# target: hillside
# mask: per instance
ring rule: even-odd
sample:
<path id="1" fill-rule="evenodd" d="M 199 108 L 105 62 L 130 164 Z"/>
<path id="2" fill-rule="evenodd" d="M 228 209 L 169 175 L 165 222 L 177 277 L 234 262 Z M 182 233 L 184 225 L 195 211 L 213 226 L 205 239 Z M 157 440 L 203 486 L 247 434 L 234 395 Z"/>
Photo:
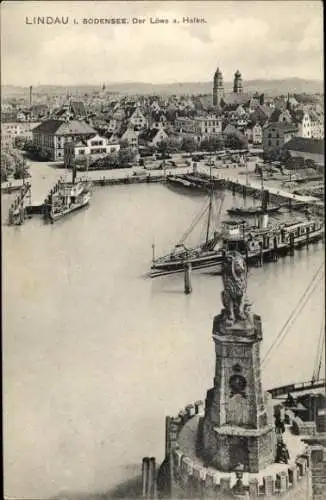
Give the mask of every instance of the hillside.
<path id="1" fill-rule="evenodd" d="M 161 84 L 156 84 L 136 82 L 127 82 L 125 83 L 108 83 L 106 86 L 106 92 L 125 94 L 208 94 L 212 93 L 212 82 L 192 82 Z M 323 81 L 307 80 L 296 78 L 280 80 L 258 80 L 244 81 L 244 91 L 251 93 L 257 92 L 266 94 L 272 96 L 290 93 L 304 93 L 308 94 L 323 93 Z M 33 91 L 34 95 L 39 94 L 56 95 L 65 94 L 68 90 L 72 94 L 90 93 L 96 90 L 100 90 L 100 86 L 90 85 L 59 86 L 55 85 L 39 85 L 33 87 Z M 2 98 L 13 97 L 26 96 L 28 92 L 28 88 L 8 85 L 9 86 L 2 86 Z M 225 92 L 232 92 L 232 82 L 225 82 Z"/>

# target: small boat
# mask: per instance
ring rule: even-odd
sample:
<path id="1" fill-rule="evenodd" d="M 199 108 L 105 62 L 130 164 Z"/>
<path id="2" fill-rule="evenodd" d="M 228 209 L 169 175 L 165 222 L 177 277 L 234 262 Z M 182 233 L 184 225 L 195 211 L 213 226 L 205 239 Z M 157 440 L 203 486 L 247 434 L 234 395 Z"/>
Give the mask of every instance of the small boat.
<path id="1" fill-rule="evenodd" d="M 261 177 L 261 184 L 260 201 L 260 205 L 254 206 L 244 206 L 238 207 L 234 206 L 227 210 L 230 215 L 243 216 L 256 216 L 266 214 L 270 214 L 277 213 L 281 209 L 281 205 L 269 205 L 268 203 L 269 195 L 269 191 L 264 190 L 264 186 L 263 169 L 260 173 Z"/>
<path id="2" fill-rule="evenodd" d="M 1 192 L 4 194 L 11 194 L 13 192 L 17 191 L 21 189 L 22 185 L 11 185 L 10 183 L 6 186 L 1 186 Z"/>
<path id="3" fill-rule="evenodd" d="M 218 226 L 224 199 L 224 193 L 219 200 L 212 189 L 211 190 L 208 203 L 207 202 L 202 210 L 180 240 L 169 253 L 159 258 L 155 258 L 155 248 L 153 244 L 153 255 L 150 275 L 153 277 L 164 273 L 168 274 L 183 270 L 186 262 L 191 264 L 193 268 L 206 268 L 214 266 L 222 262 L 223 255 L 222 248 L 222 241 L 219 233 Z M 192 247 L 186 246 L 185 242 L 195 228 L 208 212 L 206 227 L 206 237 L 204 242 L 196 246 Z M 214 217 L 213 202 L 213 197 L 217 203 L 217 216 Z M 215 220 L 215 227 L 212 227 L 213 217 Z"/>
<path id="4" fill-rule="evenodd" d="M 201 179 L 193 175 L 189 174 L 181 174 L 179 175 L 168 175 L 166 178 L 167 183 L 176 187 L 186 188 L 188 189 L 205 191 L 206 193 L 210 190 L 211 183 L 208 179 Z"/>
<path id="5" fill-rule="evenodd" d="M 245 216 L 253 216 L 260 215 L 264 213 L 270 214 L 278 212 L 281 208 L 281 205 L 276 205 L 272 206 L 267 206 L 263 211 L 263 208 L 259 206 L 239 207 L 233 207 L 227 210 L 227 211 L 230 215 Z"/>

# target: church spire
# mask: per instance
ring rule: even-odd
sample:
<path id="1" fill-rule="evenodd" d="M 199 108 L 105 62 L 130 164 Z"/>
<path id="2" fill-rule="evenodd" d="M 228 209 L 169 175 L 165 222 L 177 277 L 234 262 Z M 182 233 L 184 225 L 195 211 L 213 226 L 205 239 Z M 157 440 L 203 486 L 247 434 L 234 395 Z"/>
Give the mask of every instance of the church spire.
<path id="1" fill-rule="evenodd" d="M 221 98 L 223 97 L 224 93 L 223 75 L 222 72 L 218 66 L 217 68 L 214 75 L 213 84 L 213 106 L 217 106 L 218 107 L 220 106 Z"/>
<path id="2" fill-rule="evenodd" d="M 240 73 L 238 69 L 235 73 L 234 77 L 233 92 L 237 94 L 241 94 L 243 91 L 243 85 L 241 73 Z"/>

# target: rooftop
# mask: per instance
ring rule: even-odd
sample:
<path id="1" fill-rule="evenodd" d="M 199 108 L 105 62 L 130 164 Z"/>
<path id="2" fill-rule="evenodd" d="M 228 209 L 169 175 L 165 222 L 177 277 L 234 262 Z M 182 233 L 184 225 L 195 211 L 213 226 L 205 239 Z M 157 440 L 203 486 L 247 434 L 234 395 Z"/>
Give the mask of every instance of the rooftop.
<path id="1" fill-rule="evenodd" d="M 43 122 L 37 127 L 32 131 L 40 133 L 55 135 L 89 135 L 96 134 L 96 131 L 85 122 L 83 121 L 72 120 L 68 122 L 54 119 L 50 119 Z"/>

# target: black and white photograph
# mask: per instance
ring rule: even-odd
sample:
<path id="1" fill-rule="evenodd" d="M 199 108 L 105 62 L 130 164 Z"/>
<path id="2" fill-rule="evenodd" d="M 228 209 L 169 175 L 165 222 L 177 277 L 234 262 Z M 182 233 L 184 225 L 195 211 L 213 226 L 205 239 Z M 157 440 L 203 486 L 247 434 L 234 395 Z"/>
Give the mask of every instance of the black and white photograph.
<path id="1" fill-rule="evenodd" d="M 324 95 L 323 4 L 320 0 L 94 1 L 6 0 L 1 3 L 1 134 L 3 495 L 4 500 L 109 500 L 113 499 L 326 500 L 326 449 L 324 179 Z"/>

